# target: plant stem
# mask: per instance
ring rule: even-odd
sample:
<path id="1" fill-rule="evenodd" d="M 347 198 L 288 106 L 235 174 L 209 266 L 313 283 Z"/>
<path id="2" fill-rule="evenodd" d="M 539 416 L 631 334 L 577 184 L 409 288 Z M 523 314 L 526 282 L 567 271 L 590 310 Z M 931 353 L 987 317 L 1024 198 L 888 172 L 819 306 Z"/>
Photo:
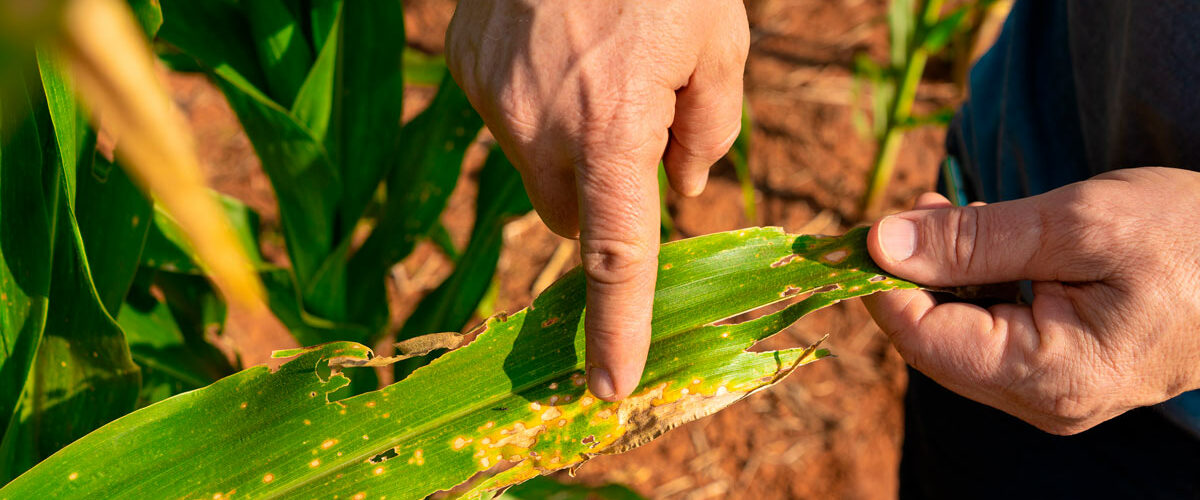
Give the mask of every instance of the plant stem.
<path id="1" fill-rule="evenodd" d="M 937 22 L 942 6 L 942 0 L 927 0 L 923 4 L 914 37 L 891 108 L 886 120 L 887 125 L 875 154 L 867 192 L 862 201 L 861 212 L 863 218 L 873 218 L 878 212 L 887 186 L 891 180 L 903 135 L 902 124 L 908 120 L 911 115 L 917 88 L 928 58 L 928 52 L 924 46 L 924 38 L 928 28 Z"/>

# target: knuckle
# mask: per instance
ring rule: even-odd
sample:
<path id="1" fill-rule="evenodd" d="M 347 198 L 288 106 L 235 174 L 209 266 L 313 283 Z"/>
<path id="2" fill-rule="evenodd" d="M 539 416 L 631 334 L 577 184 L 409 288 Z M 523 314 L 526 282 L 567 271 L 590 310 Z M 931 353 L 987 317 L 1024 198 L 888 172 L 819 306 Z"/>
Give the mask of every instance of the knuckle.
<path id="1" fill-rule="evenodd" d="M 593 238 L 581 241 L 581 255 L 582 265 L 586 275 L 594 283 L 604 285 L 626 284 L 638 280 L 647 272 L 646 268 L 652 254 L 648 245 L 635 239 Z"/>
<path id="2" fill-rule="evenodd" d="M 586 330 L 586 334 L 589 341 L 599 346 L 620 346 L 633 345 L 644 340 L 644 336 L 641 332 L 629 329 L 618 329 L 592 326 Z"/>
<path id="3" fill-rule="evenodd" d="M 949 210 L 942 229 L 946 239 L 944 250 L 945 256 L 950 268 L 959 273 L 968 273 L 976 267 L 976 240 L 979 233 L 980 211 L 971 207 L 967 208 Z"/>
<path id="4" fill-rule="evenodd" d="M 737 137 L 737 131 L 735 128 L 734 133 L 730 134 L 726 137 L 721 137 L 717 136 L 714 140 L 698 140 L 690 143 L 681 141 L 676 144 L 683 150 L 685 158 L 698 163 L 703 163 L 710 166 L 720 160 L 727 153 Z"/>

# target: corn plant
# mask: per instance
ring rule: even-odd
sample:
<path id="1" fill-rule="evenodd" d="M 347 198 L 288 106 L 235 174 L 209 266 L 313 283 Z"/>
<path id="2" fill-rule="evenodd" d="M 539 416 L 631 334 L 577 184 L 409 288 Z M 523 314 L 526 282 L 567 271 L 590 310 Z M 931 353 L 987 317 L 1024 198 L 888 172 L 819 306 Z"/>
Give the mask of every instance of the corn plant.
<path id="1" fill-rule="evenodd" d="M 943 0 L 890 0 L 887 12 L 887 22 L 889 33 L 889 54 L 887 63 L 879 64 L 863 54 L 855 59 L 856 86 L 865 80 L 871 88 L 871 136 L 876 144 L 867 190 L 860 205 L 864 218 L 874 217 L 880 209 L 887 186 L 890 182 L 905 130 L 928 124 L 946 124 L 950 119 L 954 110 L 942 109 L 927 115 L 917 116 L 912 113 L 916 92 L 929 57 L 942 51 L 953 37 L 981 18 L 980 14 L 994 0 L 985 0 L 964 3 L 945 15 L 942 14 Z"/>
<path id="2" fill-rule="evenodd" d="M 493 280 L 503 221 L 530 209 L 515 171 L 495 149 L 482 168 L 475 226 L 451 276 L 427 296 L 398 334 L 397 355 L 376 355 L 366 346 L 387 332 L 383 274 L 422 238 L 445 239 L 437 220 L 461 169 L 463 151 L 482 125 L 458 89 L 444 76 L 431 106 L 406 126 L 398 121 L 405 66 L 400 5 L 324 1 L 202 2 L 130 1 L 145 34 L 157 35 L 169 63 L 205 72 L 219 85 L 248 133 L 277 194 L 290 267 L 273 266 L 258 255 L 258 216 L 237 200 L 203 191 L 193 150 L 153 73 L 149 52 L 124 4 L 114 0 L 71 0 L 57 7 L 63 20 L 27 46 L 1 46 L 10 79 L 0 109 L 0 313 L 0 498 L 318 496 L 422 498 L 441 490 L 476 499 L 544 473 L 577 467 L 597 454 L 622 452 L 772 385 L 800 366 L 829 354 L 816 346 L 767 352 L 745 350 L 812 311 L 855 296 L 914 285 L 886 276 L 868 259 L 863 228 L 839 238 L 790 235 L 774 228 L 753 228 L 670 243 L 661 251 L 650 357 L 639 390 L 621 403 L 602 402 L 584 388 L 584 279 L 573 269 L 520 313 L 493 316 L 474 332 L 460 333 Z M 275 317 L 304 348 L 280 352 L 278 365 L 242 368 L 212 347 L 212 336 L 245 314 Z M 117 138 L 115 160 L 98 151 L 94 113 Z M 730 318 L 789 299 L 793 304 L 756 319 L 734 323 Z M 374 368 L 398 366 L 399 381 L 380 389 Z M 356 227 L 368 228 L 360 246 L 352 236 Z"/>

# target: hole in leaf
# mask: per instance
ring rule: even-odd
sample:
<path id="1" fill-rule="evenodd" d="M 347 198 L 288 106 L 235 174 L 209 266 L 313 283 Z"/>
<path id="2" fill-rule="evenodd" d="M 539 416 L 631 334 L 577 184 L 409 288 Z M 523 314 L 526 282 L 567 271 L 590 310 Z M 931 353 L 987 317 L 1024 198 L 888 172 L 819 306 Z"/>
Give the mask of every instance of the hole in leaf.
<path id="1" fill-rule="evenodd" d="M 372 457 L 368 460 L 373 464 L 381 463 L 396 457 L 399 455 L 395 448 L 391 448 Z"/>

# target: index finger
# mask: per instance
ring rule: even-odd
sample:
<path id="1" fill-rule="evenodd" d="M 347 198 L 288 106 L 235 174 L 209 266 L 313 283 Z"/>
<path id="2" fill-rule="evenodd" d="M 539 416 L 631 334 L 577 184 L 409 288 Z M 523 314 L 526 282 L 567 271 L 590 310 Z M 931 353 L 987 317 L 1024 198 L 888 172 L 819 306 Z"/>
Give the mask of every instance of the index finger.
<path id="1" fill-rule="evenodd" d="M 631 151 L 598 152 L 586 158 L 577 169 L 576 179 L 580 205 L 580 235 L 582 263 L 587 281 L 585 328 L 589 390 L 599 398 L 612 401 L 620 400 L 632 393 L 640 381 L 650 343 L 652 310 L 656 278 L 660 216 L 657 180 L 657 163 L 665 146 L 667 135 L 664 127 L 660 140 L 642 138 L 646 143 Z"/>

